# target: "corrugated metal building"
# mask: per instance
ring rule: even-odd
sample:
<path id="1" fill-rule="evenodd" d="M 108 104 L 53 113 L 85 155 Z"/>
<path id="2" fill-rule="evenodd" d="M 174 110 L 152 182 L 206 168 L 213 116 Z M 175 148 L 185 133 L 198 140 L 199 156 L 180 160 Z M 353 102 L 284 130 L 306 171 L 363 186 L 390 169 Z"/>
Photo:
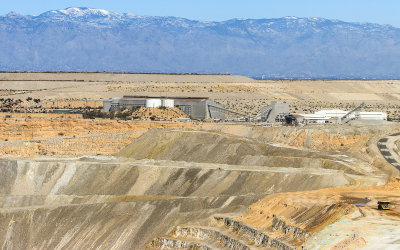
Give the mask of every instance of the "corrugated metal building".
<path id="1" fill-rule="evenodd" d="M 157 108 L 161 106 L 176 107 L 180 109 L 185 113 L 192 119 L 198 120 L 213 119 L 225 119 L 225 111 L 214 108 L 210 108 L 209 105 L 216 107 L 223 107 L 206 97 L 176 97 L 154 96 L 124 96 L 121 98 L 114 98 L 111 100 L 105 100 L 103 103 L 103 112 L 111 112 L 126 109 L 145 107 L 152 107 Z"/>

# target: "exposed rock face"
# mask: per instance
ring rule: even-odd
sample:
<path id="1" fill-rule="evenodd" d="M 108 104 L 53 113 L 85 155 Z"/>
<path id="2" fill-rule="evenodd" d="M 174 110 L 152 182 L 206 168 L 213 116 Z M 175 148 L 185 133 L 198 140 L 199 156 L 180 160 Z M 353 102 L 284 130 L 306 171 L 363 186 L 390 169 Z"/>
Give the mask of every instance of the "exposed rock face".
<path id="1" fill-rule="evenodd" d="M 219 231 L 212 228 L 196 227 L 178 227 L 174 234 L 177 237 L 192 237 L 200 240 L 204 240 L 206 241 L 212 239 L 214 239 L 222 244 L 224 247 L 232 249 L 245 250 L 249 250 L 249 246 L 248 248 L 245 243 L 240 240 L 229 237 L 229 235 L 224 234 Z"/>
<path id="2" fill-rule="evenodd" d="M 274 214 L 273 218 L 272 227 L 274 230 L 278 230 L 282 231 L 285 235 L 291 234 L 292 237 L 298 239 L 302 241 L 306 239 L 309 235 L 306 231 L 298 227 L 293 226 L 289 225 L 284 221 L 280 219 L 276 216 Z"/>
<path id="3" fill-rule="evenodd" d="M 187 249 L 206 250 L 210 250 L 214 249 L 210 246 L 205 245 L 207 244 L 201 243 L 188 241 L 184 241 L 176 239 L 166 238 L 155 238 L 151 243 L 148 247 L 148 248 L 155 249 L 161 248 L 162 249 Z"/>
<path id="4" fill-rule="evenodd" d="M 242 222 L 226 217 L 214 217 L 214 223 L 211 227 L 197 226 L 189 226 L 177 227 L 173 233 L 168 237 L 155 238 L 148 246 L 159 249 L 172 249 L 172 246 L 177 249 L 187 249 L 187 246 L 200 246 L 205 243 L 206 243 L 207 248 L 216 249 L 236 249 L 240 250 L 261 249 L 267 248 L 271 249 L 290 250 L 295 248 L 288 243 L 280 239 L 271 237 L 265 233 Z M 187 244 L 182 244 L 183 241 Z"/>

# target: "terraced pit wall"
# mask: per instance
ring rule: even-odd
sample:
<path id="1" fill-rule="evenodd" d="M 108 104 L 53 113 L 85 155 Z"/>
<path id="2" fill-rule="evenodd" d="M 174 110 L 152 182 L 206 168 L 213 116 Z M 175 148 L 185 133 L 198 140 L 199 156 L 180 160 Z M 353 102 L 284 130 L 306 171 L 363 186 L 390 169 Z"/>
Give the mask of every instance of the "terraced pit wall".
<path id="1" fill-rule="evenodd" d="M 246 207 L 270 193 L 310 189 L 349 184 L 352 180 L 342 172 L 336 171 L 321 173 L 314 173 L 307 171 L 296 171 L 289 173 L 277 170 L 231 170 L 228 165 L 216 165 L 147 160 L 125 163 L 114 160 L 106 161 L 89 159 L 71 160 L 48 159 L 44 160 L 0 160 L 0 245 L 5 249 L 59 249 L 66 248 L 93 249 L 99 246 L 107 248 L 139 249 L 157 235 L 163 235 L 177 225 L 202 220 L 218 213 L 237 213 L 245 211 Z"/>

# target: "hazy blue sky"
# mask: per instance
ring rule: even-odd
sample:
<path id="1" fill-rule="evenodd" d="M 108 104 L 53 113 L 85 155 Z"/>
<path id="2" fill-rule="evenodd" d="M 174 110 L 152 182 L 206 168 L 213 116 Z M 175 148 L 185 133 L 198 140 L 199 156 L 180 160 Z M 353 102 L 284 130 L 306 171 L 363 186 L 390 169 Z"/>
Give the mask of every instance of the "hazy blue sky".
<path id="1" fill-rule="evenodd" d="M 271 18 L 287 16 L 308 17 L 321 17 L 339 19 L 346 21 L 363 22 L 372 22 L 384 24 L 389 24 L 400 27 L 400 0 L 36 0 L 1 0 L 0 11 L 0 15 L 6 14 L 11 11 L 15 11 L 24 14 L 32 14 L 36 15 L 49 10 L 62 9 L 69 7 L 85 7 L 100 8 L 117 12 L 127 12 L 140 15 L 175 16 L 200 20 L 219 21 L 234 18 Z"/>

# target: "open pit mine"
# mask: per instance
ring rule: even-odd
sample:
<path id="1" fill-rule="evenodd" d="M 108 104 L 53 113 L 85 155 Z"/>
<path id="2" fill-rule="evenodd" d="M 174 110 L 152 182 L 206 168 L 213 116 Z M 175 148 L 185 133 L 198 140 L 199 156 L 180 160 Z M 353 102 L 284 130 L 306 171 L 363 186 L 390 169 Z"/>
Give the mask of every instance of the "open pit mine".
<path id="1" fill-rule="evenodd" d="M 365 196 L 371 196 L 374 191 L 362 191 L 368 186 L 384 185 L 392 174 L 364 159 L 357 158 L 349 154 L 339 154 L 315 148 L 298 148 L 266 141 L 264 136 L 270 136 L 275 132 L 267 128 L 247 128 L 247 136 L 241 136 L 204 127 L 200 129 L 151 129 L 113 156 L 102 156 L 59 158 L 52 156 L 21 157 L 9 155 L 1 157 L 0 166 L 0 242 L 3 249 L 243 249 L 295 249 L 304 245 L 317 246 L 318 241 L 331 247 L 347 238 L 342 234 L 325 240 L 324 230 L 343 220 L 353 221 L 355 231 L 358 216 L 361 225 L 367 225 L 366 218 L 378 217 L 378 212 L 364 204 L 362 209 L 353 204 L 361 203 Z M 392 243 L 398 238 L 399 210 L 381 215 L 385 221 L 387 230 L 394 229 Z M 369 239 L 360 229 L 356 236 L 350 233 L 348 245 L 354 244 L 365 245 Z M 399 181 L 394 180 L 392 186 L 399 188 Z M 393 190 L 385 195 L 394 195 Z M 390 221 L 391 216 L 397 219 Z"/>
<path id="2" fill-rule="evenodd" d="M 34 249 L 319 249 L 400 249 L 400 132 L 398 108 L 400 104 L 400 81 L 265 81 L 227 75 L 196 75 L 56 73 L 0 73 L 0 249 L 5 250 Z M 361 119 L 370 114 L 375 120 Z M 228 114 L 237 116 L 229 120 Z"/>

